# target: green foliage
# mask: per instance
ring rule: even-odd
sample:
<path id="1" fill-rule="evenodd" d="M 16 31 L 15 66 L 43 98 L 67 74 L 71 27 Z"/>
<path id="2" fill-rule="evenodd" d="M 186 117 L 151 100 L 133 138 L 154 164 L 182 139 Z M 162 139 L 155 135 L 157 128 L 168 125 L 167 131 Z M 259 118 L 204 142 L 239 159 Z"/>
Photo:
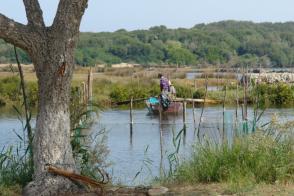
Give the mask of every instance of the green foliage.
<path id="1" fill-rule="evenodd" d="M 192 96 L 192 92 L 193 92 L 191 87 L 177 84 L 176 82 L 174 85 L 175 89 L 176 87 L 177 97 L 186 98 L 191 98 Z"/>
<path id="2" fill-rule="evenodd" d="M 146 98 L 150 96 L 156 96 L 160 94 L 160 91 L 159 84 L 155 84 L 157 83 L 151 81 L 147 83 L 144 83 L 139 81 L 138 83 L 132 82 L 127 83 L 123 85 L 121 84 L 113 84 L 112 90 L 111 91 L 109 95 L 112 101 L 116 102 L 130 100 L 131 98 L 135 99 L 142 98 Z"/>
<path id="3" fill-rule="evenodd" d="M 221 182 L 225 182 L 232 183 L 232 185 L 238 186 L 244 182 L 244 186 L 250 186 L 257 183 L 274 183 L 277 181 L 283 182 L 294 181 L 293 175 L 294 173 L 293 161 L 294 153 L 293 149 L 294 139 L 292 135 L 282 140 L 276 140 L 276 138 L 272 136 L 257 133 L 255 134 L 235 139 L 232 147 L 225 145 L 217 145 L 209 143 L 197 146 L 191 160 L 185 162 L 178 168 L 173 176 L 169 179 L 176 183 L 189 183 L 194 184 L 198 183 Z"/>
<path id="4" fill-rule="evenodd" d="M 21 155 L 22 151 L 25 150 L 22 146 L 16 146 L 15 148 L 11 146 L 10 148 L 4 149 L 0 152 L 0 186 L 13 186 L 17 184 L 18 185 L 25 186 L 26 184 L 32 180 L 33 169 L 31 164 L 27 156 L 25 155 Z"/>
<path id="5" fill-rule="evenodd" d="M 18 138 L 19 142 L 12 146 L 5 148 L 4 146 L 0 152 L 0 186 L 9 187 L 13 186 L 18 185 L 23 187 L 32 180 L 34 169 L 33 165 L 32 152 L 32 147 L 27 139 L 29 131 L 33 131 L 29 129 L 30 125 L 30 119 L 28 119 L 28 123 L 22 121 L 23 115 L 22 110 L 21 110 L 14 106 L 18 118 L 23 128 L 23 134 L 19 134 L 14 132 Z"/>
<path id="6" fill-rule="evenodd" d="M 20 80 L 18 76 L 10 76 L 12 77 L 8 77 L 1 79 L 0 80 L 0 104 L 4 105 L 8 102 L 12 101 L 13 102 L 18 102 L 22 100 L 22 93 L 20 89 Z M 38 90 L 37 83 L 33 82 L 27 82 L 26 85 L 26 89 L 29 102 L 30 107 L 31 106 L 35 106 L 37 104 L 38 96 Z"/>
<path id="7" fill-rule="evenodd" d="M 110 98 L 114 101 L 116 102 L 121 101 L 130 100 L 131 96 L 132 97 L 129 93 L 129 91 L 127 87 L 123 86 L 115 86 L 112 90 L 110 94 Z"/>
<path id="8" fill-rule="evenodd" d="M 205 96 L 205 89 L 203 88 L 199 89 L 197 89 L 193 94 L 193 98 L 196 99 L 203 99 Z"/>
<path id="9" fill-rule="evenodd" d="M 11 77 L 7 77 L 3 79 L 0 80 L 0 95 L 3 97 L 5 97 L 10 100 L 14 101 L 18 101 L 20 100 L 19 97 L 21 95 L 20 88 L 20 81 L 18 77 L 17 76 L 13 76 Z"/>
<path id="10" fill-rule="evenodd" d="M 16 196 L 21 195 L 21 187 L 19 185 L 9 186 L 0 185 L 0 195 L 3 196 Z"/>
<path id="11" fill-rule="evenodd" d="M 168 63 L 176 65 L 191 65 L 196 63 L 196 56 L 193 54 L 187 49 L 182 47 L 181 43 L 175 42 L 169 42 L 167 47 L 166 58 Z"/>
<path id="12" fill-rule="evenodd" d="M 178 28 L 180 29 L 169 29 L 164 26 L 153 27 L 148 30 L 143 30 L 131 31 L 121 30 L 111 33 L 102 32 L 100 33 L 81 33 L 75 54 L 75 62 L 80 65 L 92 66 L 99 63 L 111 64 L 123 62 L 127 62 L 145 64 L 159 64 L 186 65 L 193 65 L 197 63 L 208 64 L 227 64 L 231 66 L 256 66 L 258 63 L 265 67 L 274 66 L 284 67 L 293 65 L 294 47 L 294 22 L 280 23 L 258 23 L 235 21 L 224 21 L 215 23 L 197 25 L 190 29 Z M 9 63 L 15 60 L 12 46 L 0 39 L 0 63 Z M 22 62 L 30 62 L 29 58 L 23 51 L 19 50 L 19 55 Z"/>
<path id="13" fill-rule="evenodd" d="M 81 99 L 80 95 L 80 89 L 77 87 L 73 87 L 71 90 L 71 95 L 70 110 L 71 114 L 70 118 L 71 122 L 71 143 L 74 157 L 78 168 L 82 175 L 88 176 L 97 180 L 101 180 L 104 176 L 101 172 L 104 168 L 108 166 L 106 162 L 106 157 L 109 153 L 106 143 L 106 139 L 105 131 L 103 129 L 93 136 L 88 134 L 83 134 L 83 130 L 90 128 L 94 121 L 94 117 L 98 108 L 90 103 L 89 105 L 84 103 L 80 103 Z M 89 143 L 92 145 L 87 145 Z"/>
<path id="14" fill-rule="evenodd" d="M 276 84 L 259 84 L 254 87 L 251 100 L 254 100 L 254 97 L 259 96 L 259 103 L 266 106 L 271 104 L 279 106 L 284 105 L 293 105 L 294 103 L 294 88 L 287 84 L 282 83 L 278 83 Z"/>

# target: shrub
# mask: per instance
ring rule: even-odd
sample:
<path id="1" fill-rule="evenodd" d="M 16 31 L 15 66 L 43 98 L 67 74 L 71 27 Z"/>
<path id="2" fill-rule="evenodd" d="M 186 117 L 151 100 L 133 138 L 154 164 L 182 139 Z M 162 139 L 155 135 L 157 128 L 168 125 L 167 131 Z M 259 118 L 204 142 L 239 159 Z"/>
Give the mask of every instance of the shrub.
<path id="1" fill-rule="evenodd" d="M 128 100 L 131 98 L 130 96 L 127 88 L 123 86 L 116 86 L 112 88 L 110 95 L 109 95 L 113 102 L 114 101 L 116 102 Z"/>
<path id="2" fill-rule="evenodd" d="M 23 155 L 18 154 L 26 149 L 19 146 L 13 147 L 12 146 L 0 152 L 0 186 L 12 186 L 19 185 L 24 186 L 29 182 L 32 180 L 33 169 L 32 164 L 29 160 L 26 154 L 24 155 Z"/>
<path id="3" fill-rule="evenodd" d="M 173 181 L 180 183 L 198 183 L 221 182 L 230 182 L 237 183 L 246 181 L 251 184 L 254 183 L 275 183 L 275 181 L 294 181 L 294 170 L 293 161 L 294 153 L 293 148 L 294 140 L 292 136 L 279 141 L 271 136 L 256 133 L 256 134 L 235 139 L 234 144 L 231 148 L 227 145 L 222 145 L 220 146 L 207 143 L 202 146 L 200 145 L 197 146 L 191 160 L 184 163 L 177 169 L 173 177 Z"/>
<path id="4" fill-rule="evenodd" d="M 178 84 L 174 84 L 177 94 L 177 97 L 186 98 L 191 98 L 192 96 L 192 88 L 185 86 L 180 85 Z"/>
<path id="5" fill-rule="evenodd" d="M 14 101 L 18 101 L 19 100 L 20 92 L 20 86 L 19 88 L 20 81 L 18 77 L 14 76 L 10 77 L 7 77 L 3 79 L 0 80 L 0 95 L 4 96 L 2 97 L 6 97 L 10 100 Z"/>
<path id="6" fill-rule="evenodd" d="M 20 87 L 20 80 L 17 76 L 13 76 L 11 77 L 7 77 L 3 79 L 0 80 L 0 91 L 1 101 L 2 99 L 5 104 L 8 100 L 11 101 L 16 102 L 22 100 L 22 93 Z M 35 82 L 27 82 L 26 85 L 26 90 L 28 99 L 31 106 L 35 106 L 37 102 L 38 98 L 38 90 L 37 83 Z"/>
<path id="7" fill-rule="evenodd" d="M 294 92 L 289 85 L 280 83 L 276 84 L 278 85 L 272 85 L 269 89 L 269 93 L 268 91 L 269 96 L 269 100 L 274 104 L 279 105 L 284 105 L 293 103 L 294 96 Z"/>
<path id="8" fill-rule="evenodd" d="M 276 105 L 282 105 L 293 104 L 294 102 L 294 88 L 289 85 L 282 83 L 278 83 L 276 84 L 260 84 L 255 86 L 252 93 L 251 98 L 253 101 L 258 95 L 260 104 L 269 105 L 269 104 Z"/>
<path id="9" fill-rule="evenodd" d="M 197 89 L 193 94 L 193 98 L 196 99 L 201 99 L 205 97 L 205 89 L 201 88 L 202 89 Z"/>

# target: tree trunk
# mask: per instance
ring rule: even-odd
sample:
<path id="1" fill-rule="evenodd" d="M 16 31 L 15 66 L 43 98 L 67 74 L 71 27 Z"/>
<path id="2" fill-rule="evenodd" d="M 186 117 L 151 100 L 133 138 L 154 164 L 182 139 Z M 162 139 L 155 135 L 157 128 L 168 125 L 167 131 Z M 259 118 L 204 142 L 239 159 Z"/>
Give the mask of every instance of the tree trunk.
<path id="1" fill-rule="evenodd" d="M 35 133 L 33 141 L 34 171 L 34 181 L 27 185 L 23 192 L 24 195 L 58 195 L 66 192 L 76 187 L 71 181 L 62 177 L 53 176 L 47 172 L 46 166 L 51 165 L 69 170 L 76 170 L 70 142 L 70 126 L 69 103 L 71 81 L 74 63 L 73 57 L 75 45 L 79 34 L 79 28 L 81 20 L 89 0 L 59 0 L 57 11 L 53 23 L 50 27 L 46 27 L 43 18 L 43 14 L 40 6 L 38 0 L 23 0 L 26 12 L 28 23 L 27 25 L 20 24 L 0 13 L 0 38 L 2 38 L 7 42 L 19 47 L 28 53 L 35 67 L 38 80 L 39 93 L 38 112 Z"/>
<path id="2" fill-rule="evenodd" d="M 36 50 L 36 54 L 32 54 L 34 63 L 36 70 L 38 81 L 39 93 L 38 112 L 37 117 L 35 134 L 33 143 L 34 161 L 34 181 L 25 188 L 23 194 L 26 195 L 48 195 L 61 194 L 60 190 L 67 192 L 68 191 L 73 189 L 74 185 L 69 180 L 49 174 L 46 166 L 51 165 L 68 170 L 76 171 L 72 150 L 70 143 L 70 115 L 69 110 L 70 90 L 73 66 L 73 47 L 71 47 L 72 43 L 56 42 L 50 44 L 50 40 L 45 41 L 51 46 L 42 48 L 42 46 Z"/>

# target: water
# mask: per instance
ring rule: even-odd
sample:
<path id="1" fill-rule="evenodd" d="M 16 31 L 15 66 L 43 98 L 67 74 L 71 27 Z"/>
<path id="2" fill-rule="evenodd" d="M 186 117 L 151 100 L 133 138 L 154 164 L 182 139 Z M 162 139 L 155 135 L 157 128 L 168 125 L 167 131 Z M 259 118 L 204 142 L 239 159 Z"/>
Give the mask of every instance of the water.
<path id="1" fill-rule="evenodd" d="M 226 77 L 228 74 L 232 76 L 233 75 L 235 75 L 236 78 L 240 79 L 242 78 L 242 74 L 240 73 L 236 74 L 231 72 L 213 72 L 214 77 L 217 78 L 217 76 L 220 76 L 220 78 L 226 78 Z M 201 76 L 205 76 L 202 74 L 206 74 L 203 72 L 187 72 L 186 74 L 186 78 L 190 80 L 194 80 L 195 79 L 203 77 L 202 78 L 204 79 L 206 78 Z"/>
<path id="2" fill-rule="evenodd" d="M 89 131 L 95 133 L 102 129 L 107 129 L 107 145 L 110 151 L 107 159 L 113 164 L 108 168 L 108 172 L 114 177 L 114 182 L 130 185 L 146 184 L 159 175 L 162 167 L 167 170 L 169 166 L 167 156 L 175 151 L 175 148 L 172 141 L 176 134 L 183 128 L 182 115 L 175 116 L 175 115 L 164 117 L 160 126 L 158 116 L 149 116 L 147 109 L 139 109 L 133 111 L 134 119 L 133 134 L 130 133 L 129 118 L 129 110 L 109 110 L 101 112 L 97 121 Z M 0 149 L 4 146 L 11 145 L 19 141 L 16 135 L 12 130 L 14 130 L 21 135 L 21 124 L 15 115 L 4 111 L 0 108 L 0 134 L 2 135 L 0 139 Z M 202 122 L 200 137 L 206 136 L 212 138 L 217 142 L 220 138 L 218 128 L 221 127 L 218 122 L 222 123 L 222 108 L 218 106 L 205 108 Z M 182 161 L 188 158 L 195 140 L 192 109 L 187 109 L 187 125 L 186 136 L 181 139 L 181 146 L 179 155 Z M 268 122 L 274 115 L 278 116 L 280 120 L 285 122 L 290 120 L 294 120 L 294 109 L 277 109 L 273 108 L 266 111 L 262 118 L 262 122 Z M 196 108 L 196 127 L 198 126 L 201 110 L 200 108 Z M 248 109 L 249 118 L 252 117 L 252 108 Z M 235 112 L 233 108 L 227 108 L 227 111 Z M 149 164 L 144 164 L 144 160 L 151 160 Z M 140 172 L 136 179 L 133 178 Z"/>
<path id="3" fill-rule="evenodd" d="M 285 72 L 292 73 L 294 72 L 294 68 L 262 68 L 262 71 L 265 72 Z M 190 80 L 193 80 L 197 78 L 201 78 L 202 75 L 203 77 L 204 72 L 200 72 L 199 70 L 196 70 L 186 73 L 186 78 Z M 237 76 L 237 77 L 239 81 L 242 77 L 242 73 L 236 73 L 234 74 L 234 72 L 213 72 L 213 74 L 215 77 L 215 79 L 217 75 L 224 77 L 226 77 L 229 73 L 230 75 L 235 74 L 233 75 Z M 249 70 L 249 72 L 251 71 L 253 70 Z"/>

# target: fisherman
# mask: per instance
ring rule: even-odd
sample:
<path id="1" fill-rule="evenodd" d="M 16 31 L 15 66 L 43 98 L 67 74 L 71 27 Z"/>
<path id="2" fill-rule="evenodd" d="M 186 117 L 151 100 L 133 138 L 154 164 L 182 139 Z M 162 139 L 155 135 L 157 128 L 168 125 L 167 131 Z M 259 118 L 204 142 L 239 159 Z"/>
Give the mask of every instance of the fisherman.
<path id="1" fill-rule="evenodd" d="M 167 110 L 170 104 L 170 100 L 169 93 L 170 89 L 169 80 L 166 78 L 160 73 L 158 74 L 158 78 L 160 78 L 160 88 L 161 92 L 160 97 L 159 95 L 161 105 L 163 109 L 163 110 Z"/>
<path id="2" fill-rule="evenodd" d="M 161 93 L 167 96 L 168 96 L 170 89 L 169 80 L 166 78 L 160 73 L 159 72 L 158 77 L 160 80 L 160 87 Z"/>

